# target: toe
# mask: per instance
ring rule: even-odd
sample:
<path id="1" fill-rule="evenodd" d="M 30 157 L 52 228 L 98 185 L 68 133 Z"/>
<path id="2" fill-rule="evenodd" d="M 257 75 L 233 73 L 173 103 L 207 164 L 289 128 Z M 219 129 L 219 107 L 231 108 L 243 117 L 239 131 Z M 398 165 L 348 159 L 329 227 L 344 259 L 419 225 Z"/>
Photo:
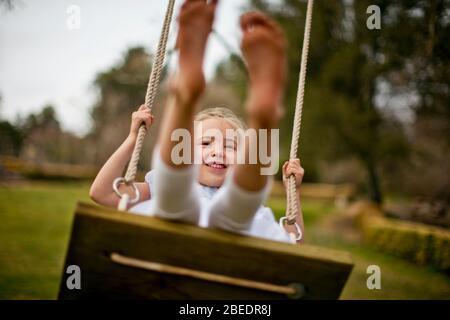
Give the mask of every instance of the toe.
<path id="1" fill-rule="evenodd" d="M 252 11 L 247 13 L 246 13 L 241 16 L 240 23 L 242 29 L 245 30 L 252 26 L 261 26 L 266 27 L 275 31 L 281 31 L 277 24 L 269 17 L 263 13 L 259 11 Z"/>

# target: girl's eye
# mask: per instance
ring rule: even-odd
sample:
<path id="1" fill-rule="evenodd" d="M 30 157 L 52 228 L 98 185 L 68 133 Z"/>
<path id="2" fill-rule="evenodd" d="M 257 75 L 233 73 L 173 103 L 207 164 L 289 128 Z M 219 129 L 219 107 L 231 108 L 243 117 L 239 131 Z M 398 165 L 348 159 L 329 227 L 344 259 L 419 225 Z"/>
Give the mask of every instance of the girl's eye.
<path id="1" fill-rule="evenodd" d="M 209 141 L 204 141 L 200 144 L 203 146 L 207 146 L 210 145 L 211 142 Z"/>
<path id="2" fill-rule="evenodd" d="M 235 150 L 236 149 L 233 143 L 233 145 L 229 144 L 231 145 L 226 145 L 227 150 L 228 149 Z"/>
<path id="3" fill-rule="evenodd" d="M 235 150 L 237 149 L 236 142 L 231 140 L 229 140 L 225 142 L 225 147 L 226 149 Z"/>

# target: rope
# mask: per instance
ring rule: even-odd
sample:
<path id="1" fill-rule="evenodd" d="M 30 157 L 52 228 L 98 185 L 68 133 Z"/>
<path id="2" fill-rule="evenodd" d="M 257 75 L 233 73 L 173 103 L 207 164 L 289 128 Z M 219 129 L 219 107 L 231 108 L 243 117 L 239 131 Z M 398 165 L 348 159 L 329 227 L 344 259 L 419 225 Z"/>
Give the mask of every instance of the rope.
<path id="1" fill-rule="evenodd" d="M 313 0 L 308 0 L 304 35 L 300 70 L 298 88 L 295 111 L 290 153 L 290 159 L 294 159 L 297 158 L 299 140 L 300 134 L 304 97 L 305 83 L 309 46 L 312 19 L 313 5 Z M 300 205 L 297 201 L 296 192 L 296 183 L 295 178 L 292 174 L 289 178 L 286 189 L 287 195 L 287 205 L 286 218 L 288 224 L 295 224 L 296 218 L 298 214 Z"/>
<path id="2" fill-rule="evenodd" d="M 162 72 L 166 51 L 167 41 L 170 29 L 170 23 L 171 23 L 175 0 L 169 0 L 166 12 L 160 37 L 155 58 L 154 60 L 145 98 L 145 106 L 151 111 L 154 103 Z M 135 180 L 139 160 L 141 151 L 146 133 L 146 128 L 144 124 L 140 125 L 135 146 L 125 176 L 125 181 L 128 185 Z"/>

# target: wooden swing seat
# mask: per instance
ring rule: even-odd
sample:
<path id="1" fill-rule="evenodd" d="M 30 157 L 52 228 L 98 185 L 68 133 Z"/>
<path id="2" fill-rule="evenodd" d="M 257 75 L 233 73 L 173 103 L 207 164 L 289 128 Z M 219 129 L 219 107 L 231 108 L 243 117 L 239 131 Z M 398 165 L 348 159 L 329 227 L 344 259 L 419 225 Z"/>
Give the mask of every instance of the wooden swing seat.
<path id="1" fill-rule="evenodd" d="M 141 216 L 84 203 L 78 203 L 76 210 L 59 293 L 59 299 L 87 299 L 91 298 L 126 299 L 286 299 L 291 298 L 314 299 L 338 299 L 353 267 L 352 259 L 349 253 L 305 245 L 295 245 L 238 235 L 219 230 L 206 229 L 195 226 L 172 222 L 150 217 Z M 69 265 L 78 265 L 81 271 L 81 289 L 68 289 L 66 282 L 70 274 L 65 274 Z"/>

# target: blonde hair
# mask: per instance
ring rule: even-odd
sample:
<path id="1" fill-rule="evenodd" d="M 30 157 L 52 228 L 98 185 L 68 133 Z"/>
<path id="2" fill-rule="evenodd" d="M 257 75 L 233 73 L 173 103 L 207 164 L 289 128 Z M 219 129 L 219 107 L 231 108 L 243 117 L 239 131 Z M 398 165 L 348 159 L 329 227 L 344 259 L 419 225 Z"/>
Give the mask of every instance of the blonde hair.
<path id="1" fill-rule="evenodd" d="M 211 107 L 203 110 L 196 114 L 193 121 L 202 121 L 208 119 L 223 119 L 227 121 L 236 129 L 241 129 L 246 130 L 247 128 L 245 122 L 232 111 L 228 108 L 223 106 L 219 106 L 215 107 Z"/>

